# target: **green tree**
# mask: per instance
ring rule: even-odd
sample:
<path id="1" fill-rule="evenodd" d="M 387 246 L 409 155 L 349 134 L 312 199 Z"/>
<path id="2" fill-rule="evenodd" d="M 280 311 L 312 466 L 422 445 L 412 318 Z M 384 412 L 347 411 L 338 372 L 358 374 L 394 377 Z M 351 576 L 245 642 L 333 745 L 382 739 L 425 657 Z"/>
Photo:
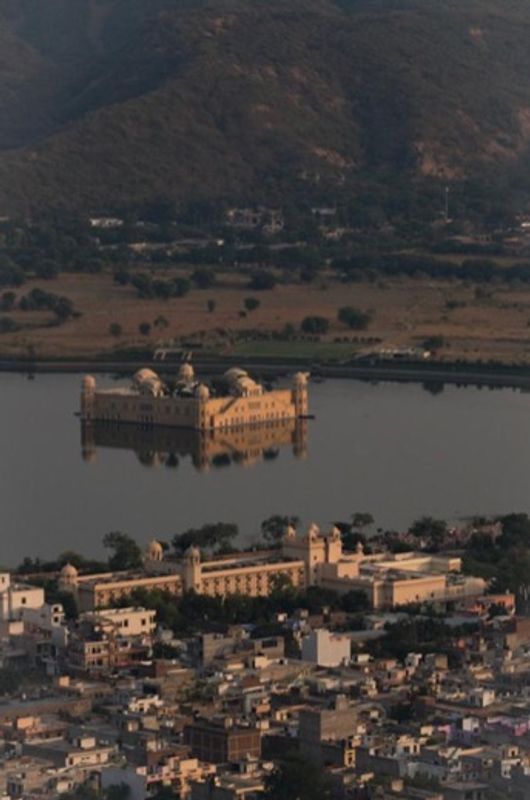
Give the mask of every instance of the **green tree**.
<path id="1" fill-rule="evenodd" d="M 260 301 L 256 298 L 252 297 L 248 297 L 244 299 L 244 306 L 247 311 L 251 312 L 255 310 L 260 307 Z"/>
<path id="2" fill-rule="evenodd" d="M 276 514 L 270 516 L 261 523 L 261 532 L 262 536 L 267 542 L 276 543 L 281 540 L 287 527 L 291 526 L 295 528 L 299 525 L 299 516 L 280 515 Z"/>
<path id="3" fill-rule="evenodd" d="M 374 518 L 371 513 L 367 512 L 354 512 L 351 517 L 352 521 L 352 527 L 356 529 L 362 529 L 371 525 L 374 523 Z"/>
<path id="4" fill-rule="evenodd" d="M 331 797 L 331 787 L 328 779 L 323 769 L 314 761 L 308 761 L 297 754 L 293 754 L 284 759 L 280 764 L 266 780 L 265 800 L 325 800 Z"/>
<path id="5" fill-rule="evenodd" d="M 11 291 L 7 291 L 2 294 L 0 301 L 0 311 L 10 311 L 15 307 L 16 296 L 15 292 Z"/>
<path id="6" fill-rule="evenodd" d="M 169 326 L 169 323 L 166 317 L 162 315 L 158 315 L 160 316 L 157 316 L 153 323 L 155 328 L 160 330 L 165 329 Z"/>
<path id="7" fill-rule="evenodd" d="M 131 795 L 131 791 L 129 786 L 124 783 L 113 785 L 106 790 L 105 796 L 105 800 L 128 800 Z"/>
<path id="8" fill-rule="evenodd" d="M 116 271 L 113 275 L 113 279 L 115 283 L 121 286 L 127 285 L 131 280 L 131 276 L 129 272 L 123 269 L 121 269 Z"/>
<path id="9" fill-rule="evenodd" d="M 370 602 L 366 594 L 360 590 L 350 590 L 350 591 L 341 596 L 341 605 L 343 610 L 349 613 L 354 613 L 367 610 L 371 607 Z"/>
<path id="10" fill-rule="evenodd" d="M 322 316 L 315 315 L 305 317 L 302 322 L 301 327 L 304 332 L 310 334 L 316 334 L 318 335 L 327 333 L 330 324 L 328 319 Z"/>
<path id="11" fill-rule="evenodd" d="M 294 587 L 290 576 L 282 573 L 276 573 L 271 576 L 269 582 L 269 594 L 271 598 L 282 597 L 285 595 L 294 595 Z"/>
<path id="12" fill-rule="evenodd" d="M 37 278 L 48 280 L 55 278 L 60 273 L 59 264 L 55 260 L 51 259 L 44 259 L 38 263 L 35 267 L 35 274 Z"/>
<path id="13" fill-rule="evenodd" d="M 73 306 L 72 301 L 64 297 L 60 297 L 54 305 L 52 310 L 57 317 L 59 321 L 64 322 L 68 319 L 75 316 L 80 316 L 75 311 Z"/>
<path id="14" fill-rule="evenodd" d="M 180 277 L 176 277 L 173 282 L 173 296 L 178 297 L 182 297 L 186 295 L 190 290 L 190 281 L 186 278 Z"/>
<path id="15" fill-rule="evenodd" d="M 249 288 L 257 291 L 272 290 L 276 285 L 276 278 L 274 274 L 267 270 L 258 270 L 252 274 L 249 284 Z"/>
<path id="16" fill-rule="evenodd" d="M 0 320 L 0 334 L 5 334 L 12 333 L 18 331 L 20 326 L 16 321 L 9 317 L 2 317 Z"/>
<path id="17" fill-rule="evenodd" d="M 199 289 L 205 289 L 213 287 L 216 283 L 216 277 L 215 273 L 212 269 L 204 268 L 197 268 L 192 274 L 192 280 Z"/>
<path id="18" fill-rule="evenodd" d="M 192 545 L 193 545 L 205 550 L 223 549 L 228 547 L 233 539 L 237 537 L 239 533 L 238 525 L 231 523 L 219 523 L 207 524 L 198 529 L 190 529 L 180 534 L 176 534 L 172 540 L 172 544 L 175 550 L 181 554 Z"/>
<path id="19" fill-rule="evenodd" d="M 151 796 L 153 800 L 177 800 L 177 795 L 174 790 L 170 787 L 166 786 L 162 786 L 156 790 L 154 795 Z"/>
<path id="20" fill-rule="evenodd" d="M 410 528 L 410 533 L 418 538 L 426 539 L 429 544 L 436 546 L 442 542 L 448 531 L 447 523 L 443 520 L 436 519 L 430 516 L 424 516 L 413 522 Z"/>
<path id="21" fill-rule="evenodd" d="M 103 542 L 104 547 L 113 551 L 108 563 L 110 569 L 118 571 L 139 568 L 142 564 L 142 551 L 134 539 L 127 534 L 118 531 L 114 531 L 104 535 Z"/>
<path id="22" fill-rule="evenodd" d="M 498 519 L 502 526 L 502 533 L 498 540 L 498 544 L 504 547 L 517 546 L 523 546 L 530 547 L 530 519 L 527 513 L 513 513 L 503 516 Z"/>
<path id="23" fill-rule="evenodd" d="M 442 348 L 445 344 L 445 340 L 443 336 L 439 335 L 433 335 L 423 340 L 422 345 L 425 350 L 432 351 L 436 351 Z"/>
<path id="24" fill-rule="evenodd" d="M 337 315 L 339 321 L 353 330 L 363 330 L 367 328 L 371 320 L 371 315 L 368 313 L 351 306 L 344 306 L 339 309 Z"/>

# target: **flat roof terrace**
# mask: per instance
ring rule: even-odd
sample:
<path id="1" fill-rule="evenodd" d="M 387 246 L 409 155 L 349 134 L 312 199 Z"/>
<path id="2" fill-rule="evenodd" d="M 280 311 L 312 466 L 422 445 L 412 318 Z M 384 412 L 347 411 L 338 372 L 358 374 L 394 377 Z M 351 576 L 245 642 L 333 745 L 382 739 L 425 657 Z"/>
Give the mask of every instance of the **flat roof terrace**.
<path id="1" fill-rule="evenodd" d="M 236 560 L 229 562 L 206 562 L 202 564 L 202 573 L 208 573 L 237 571 L 259 567 L 281 564 L 301 565 L 305 563 L 301 560 L 292 559 L 279 555 L 275 557 L 270 556 L 262 559 L 258 558 L 243 561 L 243 563 Z"/>

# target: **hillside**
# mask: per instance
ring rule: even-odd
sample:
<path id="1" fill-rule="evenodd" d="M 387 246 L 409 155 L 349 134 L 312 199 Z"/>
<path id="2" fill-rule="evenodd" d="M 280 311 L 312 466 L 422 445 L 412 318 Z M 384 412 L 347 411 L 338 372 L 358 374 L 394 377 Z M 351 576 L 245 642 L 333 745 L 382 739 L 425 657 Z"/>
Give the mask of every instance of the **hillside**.
<path id="1" fill-rule="evenodd" d="M 528 170 L 530 129 L 530 6 L 508 0 L 377 0 L 303 1 L 215 0 L 208 2 L 161 0 L 0 0 L 0 213 L 33 212 L 52 207 L 87 211 L 131 207 L 165 196 L 183 203 L 191 198 L 226 199 L 235 202 L 282 202 L 303 198 L 330 202 L 338 195 L 353 195 L 366 183 L 390 194 L 432 179 L 457 182 L 469 176 L 486 174 L 500 186 L 514 188 Z"/>

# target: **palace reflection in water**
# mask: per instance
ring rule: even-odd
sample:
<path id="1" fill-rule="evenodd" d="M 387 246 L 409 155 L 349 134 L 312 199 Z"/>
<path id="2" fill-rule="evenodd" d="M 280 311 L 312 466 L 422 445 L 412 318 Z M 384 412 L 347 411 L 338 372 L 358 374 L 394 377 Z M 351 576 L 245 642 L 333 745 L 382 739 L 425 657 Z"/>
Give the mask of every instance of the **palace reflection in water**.
<path id="1" fill-rule="evenodd" d="M 196 431 L 191 429 L 160 427 L 142 427 L 131 425 L 94 422 L 81 424 L 81 450 L 83 461 L 95 462 L 98 448 L 126 449 L 134 451 L 140 462 L 146 466 L 176 468 L 182 458 L 189 457 L 197 470 L 202 472 L 212 468 L 232 465 L 251 466 L 260 461 L 276 459 L 282 448 L 290 448 L 295 457 L 302 459 L 307 456 L 307 420 L 293 419 L 273 423 L 245 426 L 223 430 Z"/>

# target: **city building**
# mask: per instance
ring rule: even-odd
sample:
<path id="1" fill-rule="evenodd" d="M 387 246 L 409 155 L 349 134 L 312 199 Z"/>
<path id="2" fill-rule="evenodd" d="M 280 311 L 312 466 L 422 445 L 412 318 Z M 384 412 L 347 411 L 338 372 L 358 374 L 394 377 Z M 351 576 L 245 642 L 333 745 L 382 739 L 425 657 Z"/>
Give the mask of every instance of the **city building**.
<path id="1" fill-rule="evenodd" d="M 302 660 L 314 663 L 319 666 L 328 667 L 335 667 L 349 662 L 351 657 L 351 639 L 346 635 L 335 634 L 326 629 L 318 629 L 311 632 L 302 639 Z"/>
<path id="2" fill-rule="evenodd" d="M 184 741 L 190 749 L 192 754 L 201 760 L 216 764 L 235 763 L 248 757 L 254 757 L 259 758 L 261 754 L 261 736 L 259 730 L 250 726 L 246 727 L 235 725 L 230 717 L 224 717 L 220 719 L 212 719 L 198 718 L 184 728 Z"/>
<path id="3" fill-rule="evenodd" d="M 45 603 L 44 589 L 40 587 L 31 586 L 25 583 L 17 581 L 12 581 L 10 573 L 0 573 L 0 622 L 9 622 L 22 620 L 24 609 L 40 609 Z"/>
<path id="4" fill-rule="evenodd" d="M 68 652 L 68 666 L 74 672 L 78 671 L 89 674 L 100 673 L 127 666 L 149 656 L 155 626 L 155 612 L 142 608 L 113 608 L 81 614 L 70 640 Z"/>
<path id="5" fill-rule="evenodd" d="M 81 402 L 81 417 L 84 423 L 99 421 L 116 424 L 127 423 L 144 426 L 157 426 L 189 428 L 199 430 L 218 430 L 225 431 L 243 426 L 267 424 L 273 425 L 289 420 L 307 417 L 308 411 L 308 374 L 300 372 L 295 374 L 290 388 L 266 391 L 264 387 L 252 379 L 245 370 L 234 367 L 225 372 L 216 390 L 196 380 L 194 369 L 191 364 L 185 363 L 180 366 L 176 381 L 165 381 L 151 369 L 144 368 L 135 373 L 130 386 L 98 390 L 95 377 L 85 376 L 82 383 Z"/>
<path id="6" fill-rule="evenodd" d="M 125 786 L 129 789 L 128 800 L 143 800 L 164 787 L 170 788 L 177 798 L 186 798 L 190 796 L 192 782 L 206 780 L 215 773 L 215 767 L 208 763 L 201 763 L 198 759 L 182 753 L 176 748 L 174 752 L 164 749 L 159 752 L 153 751 L 148 755 L 147 763 L 138 765 L 130 764 L 123 766 L 112 766 L 103 770 L 101 774 L 101 787 L 105 790 L 117 785 Z"/>

